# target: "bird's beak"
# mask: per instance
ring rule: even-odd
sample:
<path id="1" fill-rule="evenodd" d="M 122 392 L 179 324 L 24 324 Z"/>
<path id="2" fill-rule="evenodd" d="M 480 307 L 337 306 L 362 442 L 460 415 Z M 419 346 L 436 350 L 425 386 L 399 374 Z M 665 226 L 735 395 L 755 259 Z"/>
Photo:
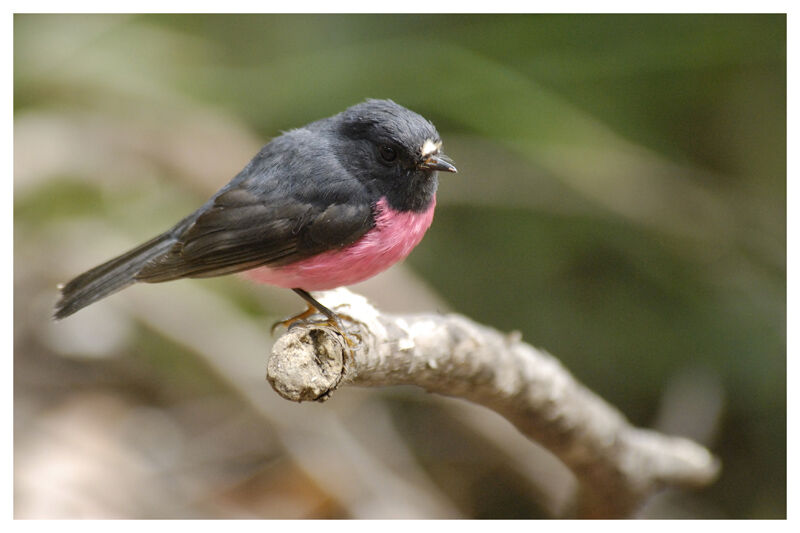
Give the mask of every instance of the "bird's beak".
<path id="1" fill-rule="evenodd" d="M 441 171 L 448 172 L 457 173 L 456 167 L 446 160 L 445 156 L 437 155 L 430 156 L 418 166 L 420 169 Z"/>

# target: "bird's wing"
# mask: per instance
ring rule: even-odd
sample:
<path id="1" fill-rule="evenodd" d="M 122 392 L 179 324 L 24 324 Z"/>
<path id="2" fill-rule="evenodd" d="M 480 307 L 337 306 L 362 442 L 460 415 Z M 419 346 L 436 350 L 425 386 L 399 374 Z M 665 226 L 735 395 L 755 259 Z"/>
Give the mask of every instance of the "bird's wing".
<path id="1" fill-rule="evenodd" d="M 241 185 L 223 192 L 179 235 L 176 243 L 165 253 L 146 264 L 136 276 L 137 281 L 156 282 L 186 277 L 209 277 L 238 272 L 264 265 L 278 265 L 287 264 L 324 251 L 343 247 L 354 242 L 374 225 L 372 206 L 359 194 L 337 203 L 328 201 L 323 188 L 316 190 L 306 188 L 302 195 L 282 197 L 278 194 L 266 194 Z"/>

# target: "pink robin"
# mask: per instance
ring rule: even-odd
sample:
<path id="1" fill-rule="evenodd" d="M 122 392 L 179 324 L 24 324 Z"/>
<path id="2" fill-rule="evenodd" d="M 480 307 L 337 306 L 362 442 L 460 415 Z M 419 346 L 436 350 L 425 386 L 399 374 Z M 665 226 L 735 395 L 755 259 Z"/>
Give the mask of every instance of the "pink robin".
<path id="1" fill-rule="evenodd" d="M 244 169 L 200 208 L 157 237 L 78 276 L 62 287 L 54 318 L 61 319 L 102 298 L 138 282 L 154 283 L 190 277 L 209 277 L 242 272 L 252 280 L 292 289 L 310 305 L 307 311 L 282 323 L 288 326 L 318 310 L 344 335 L 337 315 L 315 300 L 308 291 L 326 290 L 363 281 L 405 258 L 421 240 L 433 219 L 438 181 L 437 171 L 456 172 L 455 168 L 441 152 L 441 140 L 434 126 L 421 116 L 389 100 L 367 100 L 338 114 L 285 133 L 262 148 Z"/>

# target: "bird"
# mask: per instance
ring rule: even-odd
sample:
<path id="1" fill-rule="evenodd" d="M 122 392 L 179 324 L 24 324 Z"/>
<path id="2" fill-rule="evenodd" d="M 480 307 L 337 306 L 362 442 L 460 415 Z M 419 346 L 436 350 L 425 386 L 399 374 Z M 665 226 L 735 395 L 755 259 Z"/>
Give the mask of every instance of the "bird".
<path id="1" fill-rule="evenodd" d="M 54 319 L 62 320 L 90 304 L 137 283 L 157 283 L 186 278 L 203 278 L 239 273 L 254 281 L 293 290 L 307 303 L 307 311 L 275 324 L 290 327 L 318 312 L 346 339 L 339 316 L 316 300 L 311 293 L 350 285 L 372 277 L 405 258 L 421 240 L 433 221 L 439 171 L 457 173 L 453 161 L 442 152 L 442 139 L 431 121 L 391 100 L 368 99 L 337 114 L 282 133 L 264 146 L 230 182 L 217 191 L 207 202 L 165 232 L 59 286 L 61 296 L 55 306 Z"/>

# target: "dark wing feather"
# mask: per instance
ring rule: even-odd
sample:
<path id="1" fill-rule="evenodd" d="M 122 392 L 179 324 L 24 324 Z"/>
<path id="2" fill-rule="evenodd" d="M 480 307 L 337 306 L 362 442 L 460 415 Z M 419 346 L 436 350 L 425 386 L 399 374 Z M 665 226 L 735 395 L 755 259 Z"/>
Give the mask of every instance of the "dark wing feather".
<path id="1" fill-rule="evenodd" d="M 325 204 L 325 196 L 321 189 L 303 199 L 288 197 L 277 199 L 272 195 L 239 186 L 220 193 L 214 200 L 178 238 L 177 242 L 167 252 L 146 264 L 136 276 L 137 281 L 157 282 L 186 277 L 209 277 L 238 272 L 264 265 L 284 265 L 329 250 L 339 248 L 356 241 L 374 225 L 371 204 L 358 194 L 352 196 L 344 203 Z"/>

